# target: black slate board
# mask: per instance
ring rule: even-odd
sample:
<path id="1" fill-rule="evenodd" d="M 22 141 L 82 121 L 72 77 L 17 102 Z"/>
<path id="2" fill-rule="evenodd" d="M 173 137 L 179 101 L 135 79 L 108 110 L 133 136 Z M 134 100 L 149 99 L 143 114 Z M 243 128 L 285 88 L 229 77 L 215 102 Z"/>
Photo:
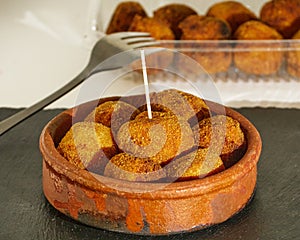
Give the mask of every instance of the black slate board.
<path id="1" fill-rule="evenodd" d="M 41 111 L 23 122 L 0 137 L 0 240 L 32 240 L 54 240 L 58 239 L 67 240 L 90 240 L 94 239 L 113 240 L 129 239 L 136 240 L 140 239 L 207 240 L 233 240 L 237 239 L 250 240 L 258 239 L 262 240 L 277 239 L 292 240 L 299 239 L 300 235 L 300 173 L 299 169 L 300 157 L 300 110 L 295 109 L 257 108 L 243 108 L 237 110 L 247 117 L 257 128 L 261 134 L 263 142 L 263 150 L 258 166 L 258 177 L 257 188 L 253 199 L 245 209 L 235 216 L 224 223 L 197 232 L 166 236 L 155 237 L 120 234 L 90 227 L 73 221 L 56 210 L 48 203 L 43 194 L 41 182 L 42 178 L 42 160 L 38 145 L 39 136 L 46 123 L 53 117 L 63 110 L 62 109 Z M 15 109 L 0 108 L 0 120 L 4 118 L 19 110 Z"/>

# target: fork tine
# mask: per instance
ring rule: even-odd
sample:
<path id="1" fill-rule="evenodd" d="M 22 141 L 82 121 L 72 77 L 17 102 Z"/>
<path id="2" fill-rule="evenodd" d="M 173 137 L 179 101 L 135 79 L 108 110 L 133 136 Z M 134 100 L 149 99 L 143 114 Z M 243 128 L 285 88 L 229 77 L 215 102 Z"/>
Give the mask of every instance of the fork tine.
<path id="1" fill-rule="evenodd" d="M 141 37 L 150 37 L 150 33 L 146 32 L 128 32 L 121 38 L 124 39 L 130 38 Z"/>
<path id="2" fill-rule="evenodd" d="M 132 38 L 124 39 L 125 42 L 128 42 L 126 43 L 130 45 L 132 44 L 142 42 L 148 42 L 153 41 L 151 42 L 155 41 L 155 39 L 151 37 L 138 37 L 136 38 Z"/>
<path id="3" fill-rule="evenodd" d="M 133 49 L 148 47 L 154 46 L 158 46 L 158 43 L 156 42 L 140 42 L 138 43 L 134 43 L 130 45 Z"/>
<path id="4" fill-rule="evenodd" d="M 116 32 L 118 33 L 114 33 L 106 36 L 110 37 L 109 36 L 118 38 L 123 39 L 131 38 L 140 37 L 150 37 L 150 34 L 146 32 Z"/>

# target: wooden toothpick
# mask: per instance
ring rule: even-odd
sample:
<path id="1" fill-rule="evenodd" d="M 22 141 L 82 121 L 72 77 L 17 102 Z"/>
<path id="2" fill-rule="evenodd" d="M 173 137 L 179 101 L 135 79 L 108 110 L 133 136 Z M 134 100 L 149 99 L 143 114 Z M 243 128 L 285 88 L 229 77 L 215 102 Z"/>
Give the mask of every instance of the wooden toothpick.
<path id="1" fill-rule="evenodd" d="M 142 69 L 144 82 L 145 92 L 147 108 L 148 116 L 149 119 L 152 119 L 152 115 L 151 108 L 150 99 L 149 88 L 147 72 L 146 66 L 145 53 L 143 49 L 141 51 L 140 49 L 141 55 Z"/>

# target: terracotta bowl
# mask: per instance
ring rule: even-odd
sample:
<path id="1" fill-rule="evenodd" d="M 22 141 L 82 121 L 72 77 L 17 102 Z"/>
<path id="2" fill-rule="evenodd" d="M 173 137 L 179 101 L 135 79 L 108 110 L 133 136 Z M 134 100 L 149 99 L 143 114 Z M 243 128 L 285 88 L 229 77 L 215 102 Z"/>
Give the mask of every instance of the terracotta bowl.
<path id="1" fill-rule="evenodd" d="M 199 230 L 225 221 L 245 207 L 252 197 L 256 185 L 257 167 L 262 145 L 260 136 L 257 130 L 245 117 L 233 110 L 225 107 L 226 114 L 239 121 L 244 131 L 247 142 L 247 149 L 244 155 L 236 164 L 222 172 L 201 179 L 167 184 L 161 183 L 143 183 L 122 181 L 94 174 L 77 168 L 60 155 L 56 148 L 61 139 L 75 121 L 80 121 L 98 104 L 105 101 L 119 99 L 117 98 L 106 98 L 99 101 L 89 102 L 63 112 L 50 121 L 43 130 L 40 137 L 40 148 L 43 158 L 43 190 L 47 199 L 57 210 L 74 219 L 85 224 L 103 229 L 120 232 L 147 235 L 161 235 Z M 218 109 L 223 106 L 210 102 L 210 108 Z"/>

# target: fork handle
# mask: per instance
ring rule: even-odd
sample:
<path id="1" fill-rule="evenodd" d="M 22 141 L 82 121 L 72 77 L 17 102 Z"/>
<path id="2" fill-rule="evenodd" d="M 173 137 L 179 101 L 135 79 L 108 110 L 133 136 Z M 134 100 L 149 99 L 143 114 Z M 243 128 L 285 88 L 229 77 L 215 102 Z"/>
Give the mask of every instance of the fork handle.
<path id="1" fill-rule="evenodd" d="M 72 80 L 65 85 L 48 96 L 31 106 L 20 111 L 9 117 L 5 119 L 0 122 L 0 136 L 6 132 L 8 130 L 27 118 L 55 101 L 73 89 L 84 81 L 89 75 L 88 67 L 87 69 L 86 67 L 83 71 Z"/>

